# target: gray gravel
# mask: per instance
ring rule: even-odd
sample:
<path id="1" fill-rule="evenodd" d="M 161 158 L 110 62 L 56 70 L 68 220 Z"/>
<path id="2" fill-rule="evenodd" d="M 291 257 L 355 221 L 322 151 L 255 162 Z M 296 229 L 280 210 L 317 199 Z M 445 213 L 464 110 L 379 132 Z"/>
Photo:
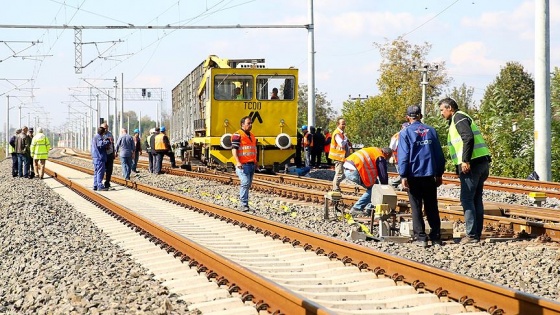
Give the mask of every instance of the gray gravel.
<path id="1" fill-rule="evenodd" d="M 0 164 L 0 256 L 0 314 L 183 314 L 189 314 L 186 304 L 170 293 L 143 268 L 134 262 L 99 229 L 38 179 L 12 178 L 10 172 L 11 160 L 4 160 Z"/>
<path id="2" fill-rule="evenodd" d="M 74 293 L 82 287 L 95 287 L 91 291 L 102 292 L 106 287 L 117 293 L 96 295 L 118 297 L 120 292 L 127 292 L 124 296 L 131 296 L 127 291 L 128 285 L 122 288 L 124 281 L 114 281 L 111 276 L 132 274 L 133 262 L 120 263 L 128 259 L 107 241 L 98 240 L 102 235 L 92 236 L 96 230 L 90 225 L 88 220 L 78 216 L 53 194 L 48 192 L 34 193 L 43 196 L 41 203 L 33 198 L 25 201 L 34 204 L 24 207 L 19 204 L 24 198 L 12 187 L 21 182 L 22 186 L 34 180 L 13 179 L 3 179 L 0 189 L 10 191 L 11 198 L 3 199 L 0 226 L 5 227 L 10 221 L 9 234 L 2 228 L 4 244 L 10 244 L 10 250 L 3 245 L 2 256 L 7 251 L 11 257 L 8 263 L 0 262 L 3 280 L 15 278 L 18 285 L 23 282 L 28 289 L 35 287 L 43 288 L 31 270 L 33 264 L 43 265 L 42 274 L 60 274 L 68 270 L 75 271 L 63 273 L 67 277 L 73 276 L 71 280 L 64 281 L 64 286 L 55 294 L 57 302 L 51 302 L 53 308 L 60 310 L 64 307 L 75 307 L 68 292 Z M 472 244 L 467 245 L 447 244 L 441 247 L 419 248 L 412 244 L 364 241 L 353 241 L 361 245 L 468 276 L 554 300 L 560 300 L 560 252 L 557 244 L 541 244 L 534 241 Z M 250 195 L 250 201 L 256 215 L 332 237 L 347 240 L 351 228 L 343 222 L 323 220 L 323 206 L 306 204 L 252 191 Z M 226 186 L 212 182 L 184 177 L 150 174 L 145 170 L 141 170 L 140 176 L 133 179 L 140 182 L 233 208 L 237 206 L 238 186 Z M 150 286 L 151 290 L 141 290 L 154 293 L 150 305 L 153 309 L 163 311 L 167 300 L 179 314 L 186 306 L 179 304 L 141 270 L 136 270 L 138 277 L 130 279 L 130 286 Z M 0 305 L 0 314 L 6 310 L 18 310 L 15 305 L 18 300 L 20 311 L 29 289 L 17 294 L 16 286 L 10 285 L 6 288 L 0 288 L 0 301 L 11 301 Z M 29 226 L 45 226 L 40 234 L 55 229 L 59 234 L 47 243 L 43 238 L 34 237 L 32 241 L 27 241 Z M 69 238 L 82 240 L 73 248 L 66 249 L 74 258 L 58 259 L 64 255 L 48 255 L 45 250 L 61 252 L 68 246 L 57 240 Z M 125 303 L 120 300 L 95 307 L 118 311 Z M 78 274 L 76 270 L 93 270 L 103 284 L 95 283 L 96 279 Z M 40 246 L 34 246 L 30 254 L 27 246 L 25 251 L 11 244 L 43 242 Z M 91 167 L 91 163 L 66 156 L 63 160 L 86 167 Z M 332 178 L 332 171 L 321 170 L 310 173 L 314 177 Z M 144 308 L 146 296 L 138 292 L 139 297 L 130 302 Z M 21 208 L 28 209 L 20 219 L 13 221 L 15 213 L 21 212 Z M 10 173 L 5 161 L 2 165 L 2 176 Z M 92 304 L 94 294 L 89 294 L 87 301 Z M 120 166 L 115 166 L 114 174 L 120 174 Z M 67 231 L 80 231 L 79 237 Z M 53 219 L 64 224 L 54 224 Z M 95 248 L 88 248 L 92 244 L 96 244 Z M 90 254 L 104 252 L 98 256 Z M 22 273 L 28 275 L 22 279 Z"/>

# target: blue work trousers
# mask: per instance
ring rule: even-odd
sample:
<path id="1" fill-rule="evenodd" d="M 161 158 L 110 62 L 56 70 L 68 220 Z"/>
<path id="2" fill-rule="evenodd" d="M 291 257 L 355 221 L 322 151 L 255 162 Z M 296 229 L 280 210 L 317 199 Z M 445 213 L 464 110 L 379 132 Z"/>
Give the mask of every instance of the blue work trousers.
<path id="1" fill-rule="evenodd" d="M 130 176 L 132 169 L 133 165 L 133 161 L 132 157 L 121 157 L 120 155 L 119 159 L 120 158 L 122 170 L 123 178 L 127 179 L 125 180 L 130 180 Z"/>
<path id="2" fill-rule="evenodd" d="M 105 164 L 106 166 L 105 161 L 103 161 L 99 159 L 93 159 L 94 173 L 94 177 L 93 188 L 95 189 L 99 189 L 104 188 L 103 179 L 105 172 L 106 169 Z"/>
<path id="3" fill-rule="evenodd" d="M 251 186 L 255 170 L 255 164 L 243 164 L 241 168 L 236 168 L 236 173 L 240 180 L 240 202 L 241 206 L 248 206 L 249 198 L 249 190 Z"/>
<path id="4" fill-rule="evenodd" d="M 483 197 L 483 190 L 484 182 L 489 176 L 489 161 L 483 161 L 475 164 L 471 164 L 470 172 L 466 173 L 467 174 L 461 172 L 459 176 L 461 185 L 461 189 L 460 198 L 464 213 L 466 234 L 472 238 L 480 239 L 482 233 L 484 216 Z"/>
<path id="5" fill-rule="evenodd" d="M 344 169 L 344 175 L 346 179 L 351 181 L 358 185 L 363 186 L 366 190 L 365 192 L 353 206 L 354 210 L 359 211 L 363 211 L 364 209 L 368 210 L 372 208 L 371 201 L 371 197 L 372 187 L 367 188 L 364 186 L 359 173 L 357 170 Z"/>

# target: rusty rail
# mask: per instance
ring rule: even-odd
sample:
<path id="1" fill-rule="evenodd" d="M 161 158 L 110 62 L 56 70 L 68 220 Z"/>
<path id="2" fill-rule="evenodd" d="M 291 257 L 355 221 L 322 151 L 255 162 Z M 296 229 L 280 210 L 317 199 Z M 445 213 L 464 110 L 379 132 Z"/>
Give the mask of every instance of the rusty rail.
<path id="1" fill-rule="evenodd" d="M 507 314 L 538 314 L 543 315 L 560 314 L 560 304 L 525 293 L 477 280 L 391 255 L 376 251 L 372 249 L 349 243 L 299 229 L 294 227 L 218 206 L 211 207 L 200 201 L 171 192 L 141 184 L 118 179 L 127 186 L 172 202 L 189 206 L 218 219 L 230 222 L 290 243 L 295 246 L 302 246 L 307 250 L 312 250 L 319 254 L 342 260 L 346 263 L 352 263 L 363 269 L 369 269 L 380 275 L 384 275 L 396 279 L 400 279 L 408 283 L 423 283 L 426 290 L 446 295 L 455 300 L 474 305 L 480 309 L 489 310 L 502 310 Z M 193 250 L 197 255 L 196 259 L 205 265 L 210 265 L 217 257 L 204 258 L 205 250 L 200 248 L 191 248 L 187 245 L 181 245 L 179 237 L 173 233 L 161 228 L 154 227 L 158 232 L 163 233 L 160 238 L 183 250 Z M 287 303 L 281 295 L 277 299 L 271 298 L 270 305 L 276 306 L 276 303 Z M 321 314 L 320 309 L 314 304 L 307 314 Z M 139 224 L 148 224 L 133 215 L 129 217 Z M 304 306 L 311 307 L 302 301 L 292 303 L 298 307 Z M 266 284 L 258 283 L 259 290 L 265 290 Z M 123 214 L 130 215 L 128 210 L 122 209 Z M 299 314 L 293 311 L 285 314 Z M 250 286 L 250 282 L 244 282 L 246 286 Z M 267 296 L 277 292 L 267 292 Z M 242 275 L 247 278 L 251 275 Z M 225 265 L 221 268 L 230 267 Z"/>

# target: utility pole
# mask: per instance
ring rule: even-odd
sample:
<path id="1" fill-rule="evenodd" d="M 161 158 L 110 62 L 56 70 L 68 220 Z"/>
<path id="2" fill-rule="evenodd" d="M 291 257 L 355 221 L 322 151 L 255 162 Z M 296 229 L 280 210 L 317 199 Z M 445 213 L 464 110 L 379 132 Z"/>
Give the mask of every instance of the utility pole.
<path id="1" fill-rule="evenodd" d="M 534 161 L 535 169 L 541 180 L 548 181 L 552 181 L 551 162 L 551 110 L 550 85 L 550 19 L 549 0 L 537 0 L 535 3 L 535 80 L 534 141 Z"/>
<path id="2" fill-rule="evenodd" d="M 417 71 L 421 72 L 421 81 L 420 83 L 422 87 L 422 96 L 421 111 L 423 116 L 427 115 L 426 114 L 425 108 L 426 96 L 426 87 L 429 83 L 428 74 L 428 72 L 437 72 L 440 65 L 436 65 L 432 67 L 430 64 L 426 64 L 419 68 L 418 69 L 417 65 L 413 65 L 412 68 L 413 71 Z"/>
<path id="3" fill-rule="evenodd" d="M 309 80 L 308 85 L 308 129 L 315 124 L 315 110 L 316 106 L 315 83 L 314 46 L 314 23 L 313 4 L 313 0 L 308 0 L 308 15 L 309 21 L 308 28 L 308 52 L 309 56 L 308 67 L 308 76 Z"/>

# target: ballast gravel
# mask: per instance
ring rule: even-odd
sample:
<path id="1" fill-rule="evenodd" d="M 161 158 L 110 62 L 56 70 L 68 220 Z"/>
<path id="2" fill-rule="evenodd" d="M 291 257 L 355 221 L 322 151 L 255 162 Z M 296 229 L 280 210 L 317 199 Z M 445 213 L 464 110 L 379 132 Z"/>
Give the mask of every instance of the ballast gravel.
<path id="1" fill-rule="evenodd" d="M 96 226 L 38 179 L 11 178 L 11 159 L 1 161 L 0 184 L 0 266 L 0 314 L 190 314 L 185 303 L 180 301 L 148 273 L 149 272 L 132 260 L 100 230 Z"/>
<path id="2" fill-rule="evenodd" d="M 18 291 L 15 285 L 0 289 L 0 313 L 8 310 L 35 313 L 39 305 L 48 304 L 47 310 L 56 310 L 61 314 L 78 309 L 72 298 L 85 295 L 78 288 L 91 287 L 98 295 L 89 293 L 86 305 L 117 312 L 128 303 L 147 313 L 158 312 L 162 314 L 185 311 L 187 306 L 179 303 L 139 268 L 132 271 L 134 264 L 102 237 L 102 233 L 91 226 L 88 220 L 81 217 L 54 193 L 48 191 L 40 181 L 8 178 L 10 161 L 2 164 L 2 182 L 0 190 L 6 198 L 2 198 L 2 211 L 0 219 L 0 231 L 2 239 L 2 256 L 6 250 L 5 244 L 24 243 L 40 244 L 24 251 L 12 246 L 8 253 L 11 257 L 9 262 L 0 261 L 0 281 L 15 278 L 24 289 Z M 250 191 L 250 204 L 254 214 L 272 220 L 325 235 L 349 241 L 381 251 L 460 274 L 542 297 L 548 299 L 560 301 L 560 249 L 556 243 L 542 244 L 531 241 L 459 245 L 448 242 L 443 246 L 418 247 L 413 244 L 365 241 L 353 241 L 349 239 L 351 228 L 344 222 L 333 220 L 327 221 L 323 219 L 323 205 L 312 205 L 280 198 L 276 196 Z M 133 180 L 230 208 L 237 208 L 239 188 L 199 179 L 167 175 L 153 175 L 143 169 Z M 73 278 L 63 282 L 64 286 L 55 286 L 57 294 L 50 294 L 52 300 L 36 297 L 27 307 L 23 308 L 27 292 L 36 292 L 38 286 L 43 293 L 45 285 L 32 280 L 37 273 L 30 270 L 41 265 L 40 273 L 62 275 Z M 36 230 L 36 225 L 56 230 L 52 236 L 44 237 L 35 236 L 29 242 L 27 232 Z M 309 174 L 313 177 L 332 180 L 333 172 L 328 170 L 318 170 Z M 71 157 L 62 157 L 63 161 L 90 168 L 92 163 Z M 132 301 L 124 302 L 132 294 L 126 290 L 134 286 L 143 288 Z M 49 254 L 67 248 L 66 259 L 60 259 L 64 254 Z M 77 234 L 80 238 L 79 246 L 68 248 L 75 240 Z M 120 175 L 120 167 L 115 165 L 114 175 Z M 99 297 L 103 303 L 95 304 L 93 296 Z M 69 265 L 68 255 L 72 255 L 71 261 L 78 261 Z M 96 277 L 86 276 L 92 269 Z M 30 182 L 37 187 L 29 191 Z M 55 240 L 68 238 L 72 240 L 61 242 Z M 457 189 L 449 189 L 451 194 L 456 193 Z M 447 193 L 440 188 L 440 195 Z M 23 200 L 28 206 L 19 205 Z M 138 275 L 129 279 L 130 274 Z M 121 287 L 130 282 L 131 286 Z M 30 198 L 34 194 L 41 197 Z"/>

